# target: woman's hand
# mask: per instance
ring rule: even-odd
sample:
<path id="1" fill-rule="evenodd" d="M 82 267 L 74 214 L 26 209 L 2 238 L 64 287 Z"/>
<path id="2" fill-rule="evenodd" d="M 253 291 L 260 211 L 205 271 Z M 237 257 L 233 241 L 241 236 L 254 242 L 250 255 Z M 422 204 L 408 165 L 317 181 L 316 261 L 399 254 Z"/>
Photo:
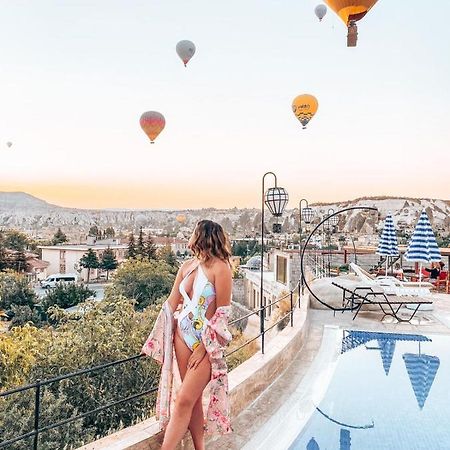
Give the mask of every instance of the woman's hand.
<path id="1" fill-rule="evenodd" d="M 201 344 L 196 348 L 195 348 L 188 361 L 187 368 L 195 370 L 203 359 L 206 354 L 206 350 L 203 344 Z"/>

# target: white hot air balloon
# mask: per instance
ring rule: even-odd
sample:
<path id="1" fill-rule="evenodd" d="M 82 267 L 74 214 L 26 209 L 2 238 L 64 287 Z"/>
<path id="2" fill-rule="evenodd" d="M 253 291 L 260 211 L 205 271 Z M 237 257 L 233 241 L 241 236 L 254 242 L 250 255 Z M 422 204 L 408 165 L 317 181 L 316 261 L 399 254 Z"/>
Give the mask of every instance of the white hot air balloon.
<path id="1" fill-rule="evenodd" d="M 322 21 L 323 17 L 325 16 L 327 12 L 327 8 L 326 5 L 322 4 L 320 4 L 316 6 L 314 12 L 315 10 L 315 15 L 318 17 L 319 21 Z"/>
<path id="2" fill-rule="evenodd" d="M 176 47 L 176 51 L 178 55 L 183 62 L 185 66 L 186 68 L 186 66 L 189 61 L 193 56 L 195 54 L 196 48 L 194 43 L 188 40 L 182 40 L 177 43 Z"/>

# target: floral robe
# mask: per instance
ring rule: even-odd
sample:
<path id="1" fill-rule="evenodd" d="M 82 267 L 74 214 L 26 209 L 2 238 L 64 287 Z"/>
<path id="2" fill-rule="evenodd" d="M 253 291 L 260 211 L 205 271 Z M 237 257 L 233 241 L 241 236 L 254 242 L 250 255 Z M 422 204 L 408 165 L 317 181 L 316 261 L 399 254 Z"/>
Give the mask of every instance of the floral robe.
<path id="1" fill-rule="evenodd" d="M 204 391 L 209 395 L 209 401 L 205 419 L 205 431 L 209 434 L 225 434 L 232 431 L 230 423 L 230 410 L 228 394 L 228 386 L 227 367 L 224 355 L 225 348 L 231 340 L 232 336 L 227 327 L 228 318 L 231 310 L 231 306 L 223 306 L 217 308 L 215 313 L 208 323 L 202 335 L 202 341 L 207 352 L 211 365 L 211 379 Z M 174 361 L 173 334 L 175 330 L 175 320 L 169 304 L 165 302 L 152 330 L 148 338 L 142 348 L 141 352 L 155 359 L 162 367 L 156 406 L 156 417 L 160 424 L 161 429 L 165 429 L 170 419 L 170 412 L 173 407 L 175 393 L 173 389 L 173 383 L 176 361 Z"/>

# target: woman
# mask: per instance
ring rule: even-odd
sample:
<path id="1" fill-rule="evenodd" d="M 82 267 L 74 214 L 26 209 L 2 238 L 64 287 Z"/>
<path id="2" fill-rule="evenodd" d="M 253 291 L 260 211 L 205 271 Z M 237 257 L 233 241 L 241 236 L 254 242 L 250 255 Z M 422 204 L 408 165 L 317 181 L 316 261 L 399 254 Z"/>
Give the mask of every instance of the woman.
<path id="1" fill-rule="evenodd" d="M 424 268 L 424 272 L 425 271 L 429 273 L 429 278 L 432 280 L 437 280 L 439 277 L 442 266 L 443 268 L 443 263 L 432 263 L 431 266 L 431 268 Z"/>
<path id="2" fill-rule="evenodd" d="M 204 432 L 225 434 L 231 431 L 229 416 L 227 371 L 223 350 L 232 338 L 227 328 L 227 321 L 230 311 L 232 276 L 230 262 L 231 250 L 229 241 L 220 225 L 210 220 L 202 220 L 197 224 L 187 247 L 194 253 L 194 258 L 184 263 L 179 270 L 171 292 L 160 313 L 153 329 L 141 352 L 151 356 L 163 365 L 161 375 L 156 410 L 156 414 L 165 433 L 162 450 L 174 450 L 189 428 L 196 450 L 204 450 Z M 172 348 L 182 382 L 173 405 L 172 386 L 172 379 L 176 372 L 172 364 Z M 205 422 L 202 401 L 203 391 L 209 383 L 210 397 Z M 178 314 L 175 319 L 174 313 L 178 310 Z"/>

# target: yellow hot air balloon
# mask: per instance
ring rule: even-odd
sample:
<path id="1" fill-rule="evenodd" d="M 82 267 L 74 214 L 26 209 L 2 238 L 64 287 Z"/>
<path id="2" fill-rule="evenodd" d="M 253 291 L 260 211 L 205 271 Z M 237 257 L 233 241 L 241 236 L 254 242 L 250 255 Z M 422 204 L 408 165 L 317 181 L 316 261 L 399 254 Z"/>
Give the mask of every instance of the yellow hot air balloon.
<path id="1" fill-rule="evenodd" d="M 356 22 L 363 18 L 367 13 L 375 4 L 378 0 L 325 0 L 326 4 L 340 17 L 348 28 L 347 45 L 348 47 L 352 47 L 356 46 L 357 38 L 357 29 Z"/>
<path id="2" fill-rule="evenodd" d="M 312 95 L 307 94 L 303 94 L 296 97 L 293 101 L 292 105 L 292 109 L 294 113 L 297 118 L 301 123 L 304 130 L 309 122 L 316 113 L 318 109 L 318 102 L 316 98 Z"/>
<path id="3" fill-rule="evenodd" d="M 184 214 L 180 214 L 176 216 L 176 221 L 180 223 L 184 223 L 186 220 L 186 216 Z"/>

